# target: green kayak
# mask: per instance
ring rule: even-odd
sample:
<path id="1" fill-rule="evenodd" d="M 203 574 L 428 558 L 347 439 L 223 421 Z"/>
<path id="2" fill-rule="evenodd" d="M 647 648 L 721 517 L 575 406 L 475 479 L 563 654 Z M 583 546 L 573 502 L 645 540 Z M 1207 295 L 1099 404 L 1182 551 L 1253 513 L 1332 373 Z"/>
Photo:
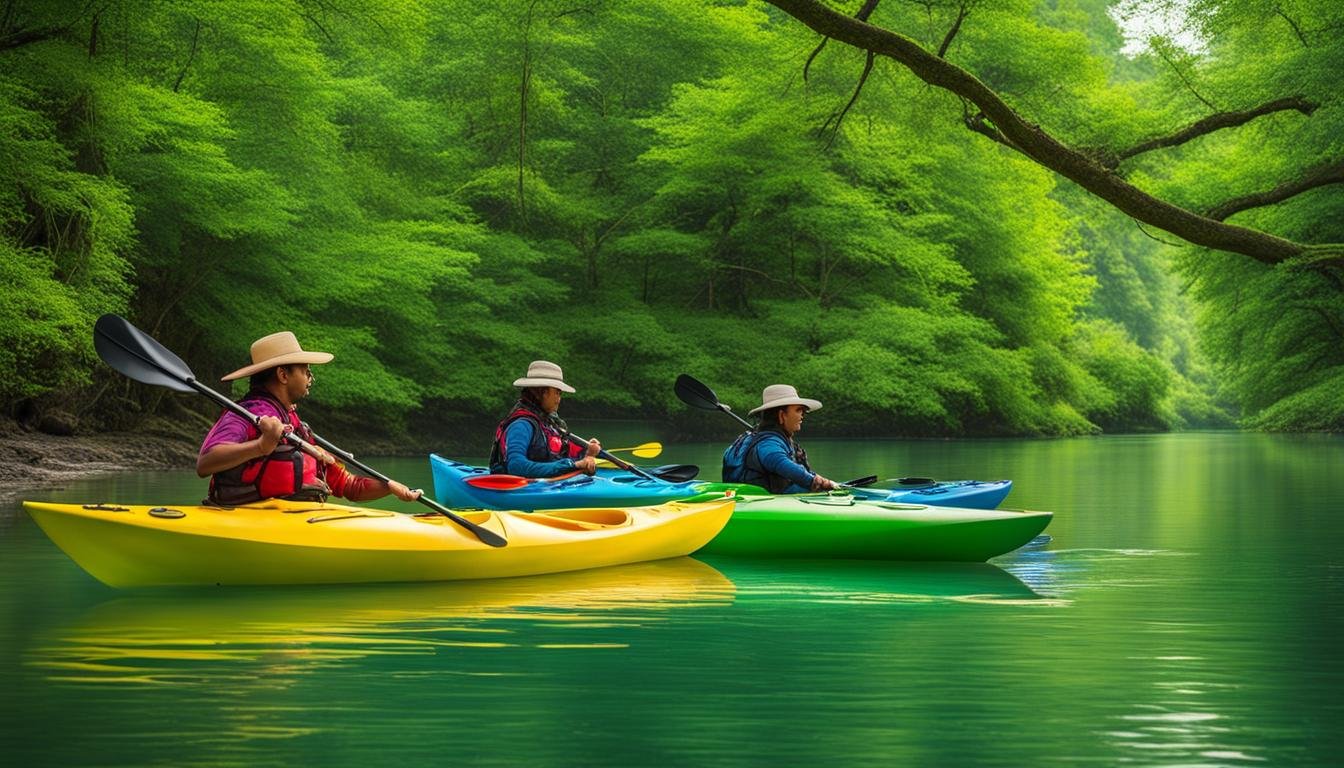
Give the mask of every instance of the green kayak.
<path id="1" fill-rule="evenodd" d="M 906 504 L 869 500 L 840 492 L 786 496 L 737 496 L 737 506 L 727 525 L 700 553 L 750 557 L 980 562 L 1023 546 L 1042 532 L 1054 516 L 1049 512 L 973 509 Z"/>

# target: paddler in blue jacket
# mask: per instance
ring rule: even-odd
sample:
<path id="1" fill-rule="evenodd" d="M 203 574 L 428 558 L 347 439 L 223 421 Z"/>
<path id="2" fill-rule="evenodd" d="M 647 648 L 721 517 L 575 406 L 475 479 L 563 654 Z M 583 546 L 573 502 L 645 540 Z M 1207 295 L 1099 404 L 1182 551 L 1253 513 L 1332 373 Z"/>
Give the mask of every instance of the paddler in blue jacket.
<path id="1" fill-rule="evenodd" d="M 525 376 L 514 381 L 513 386 L 521 389 L 520 397 L 497 427 L 490 459 L 490 472 L 533 478 L 547 478 L 575 471 L 593 475 L 596 470 L 595 456 L 601 449 L 600 441 L 593 439 L 585 443 L 569 437 L 565 424 L 558 416 L 562 392 L 575 394 L 575 389 L 564 382 L 562 369 L 554 363 L 541 360 L 531 362 Z"/>
<path id="2" fill-rule="evenodd" d="M 821 409 L 821 401 L 799 397 L 795 387 L 777 383 L 763 389 L 761 405 L 749 411 L 748 415 L 759 415 L 757 429 L 741 434 L 725 452 L 723 459 L 723 481 L 746 483 L 762 486 L 772 493 L 783 494 L 830 490 L 837 487 L 836 483 L 812 471 L 804 449 L 793 438 L 800 430 L 805 413 Z"/>

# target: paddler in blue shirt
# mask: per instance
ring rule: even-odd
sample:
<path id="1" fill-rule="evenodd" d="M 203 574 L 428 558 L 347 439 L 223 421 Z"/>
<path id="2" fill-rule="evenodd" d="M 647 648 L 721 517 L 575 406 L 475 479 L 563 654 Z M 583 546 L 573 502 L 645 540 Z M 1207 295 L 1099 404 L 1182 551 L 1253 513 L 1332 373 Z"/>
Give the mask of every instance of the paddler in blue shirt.
<path id="1" fill-rule="evenodd" d="M 800 430 L 805 413 L 821 409 L 821 401 L 799 397 L 795 386 L 776 384 L 764 388 L 762 395 L 762 404 L 748 412 L 748 416 L 759 414 L 757 429 L 741 434 L 725 452 L 723 459 L 723 481 L 755 484 L 765 488 L 772 493 L 783 494 L 830 490 L 837 487 L 836 483 L 812 471 L 804 449 L 794 441 L 794 436 Z"/>
<path id="2" fill-rule="evenodd" d="M 508 414 L 497 426 L 490 459 L 490 472 L 508 474 L 531 478 L 547 478 L 575 471 L 593 475 L 596 470 L 595 456 L 601 449 L 601 443 L 595 439 L 583 443 L 569 437 L 563 421 L 558 416 L 562 392 L 575 394 L 575 389 L 564 382 L 562 369 L 554 363 L 541 360 L 531 362 L 525 376 L 514 381 L 513 386 L 521 389 L 520 396 Z"/>

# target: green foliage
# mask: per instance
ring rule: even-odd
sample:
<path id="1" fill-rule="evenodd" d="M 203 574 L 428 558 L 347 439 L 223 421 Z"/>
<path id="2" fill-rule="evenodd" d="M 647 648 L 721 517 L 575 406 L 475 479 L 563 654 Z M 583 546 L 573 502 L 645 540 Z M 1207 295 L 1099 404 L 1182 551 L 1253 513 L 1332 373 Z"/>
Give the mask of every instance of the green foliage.
<path id="1" fill-rule="evenodd" d="M 76 157 L 62 142 L 56 122 L 40 111 L 48 94 L 17 81 L 26 74 L 21 70 L 0 78 L 0 229 L 5 235 L 0 244 L 0 371 L 0 399 L 11 413 L 18 403 L 52 392 L 88 384 L 93 353 L 90 329 L 97 317 L 105 312 L 124 311 L 130 290 L 130 269 L 126 257 L 135 231 L 125 189 L 115 181 L 81 173 L 76 168 Z"/>
<path id="2" fill-rule="evenodd" d="M 1328 32 L 1344 22 L 1339 4 L 1309 0 L 1280 4 L 1228 0 L 1192 4 L 1191 24 L 1209 45 L 1208 56 L 1184 58 L 1180 78 L 1169 65 L 1164 72 L 1166 90 L 1184 94 L 1187 116 L 1207 109 L 1193 94 L 1227 108 L 1244 108 L 1286 96 L 1302 96 L 1320 105 L 1309 117 L 1290 110 L 1262 118 L 1239 128 L 1203 137 L 1178 153 L 1178 158 L 1148 161 L 1141 167 L 1151 182 L 1170 196 L 1201 208 L 1298 178 L 1315 165 L 1337 163 L 1344 148 L 1344 112 L 1338 75 L 1340 41 Z M 1227 259 L 1200 249 L 1186 248 L 1175 260 L 1198 303 L 1198 331 L 1222 392 L 1238 406 L 1248 425 L 1262 429 L 1344 430 L 1338 401 L 1330 392 L 1344 366 L 1344 284 L 1338 267 L 1286 264 L 1272 269 L 1251 261 Z M 1317 188 L 1273 206 L 1255 208 L 1234 215 L 1230 220 L 1304 242 L 1337 243 L 1344 239 L 1340 215 L 1344 192 L 1335 185 Z"/>
<path id="3" fill-rule="evenodd" d="M 1104 385 L 1108 398 L 1095 400 L 1087 414 L 1090 420 L 1109 431 L 1142 431 L 1165 430 L 1171 426 L 1174 416 L 1164 412 L 1163 406 L 1170 389 L 1170 372 L 1162 362 L 1140 347 L 1119 327 L 1103 321 L 1095 321 L 1080 327 L 1075 342 L 1075 354 L 1087 371 Z"/>
<path id="4" fill-rule="evenodd" d="M 963 105 L 880 60 L 849 109 L 865 54 L 831 43 L 800 73 L 817 37 L 763 5 L 617 0 L 597 4 L 416 2 L 338 4 L 116 0 L 100 13 L 97 28 L 78 9 L 20 2 L 13 20 L 64 30 L 53 38 L 0 51 L 0 362 L 6 408 L 69 403 L 87 412 L 104 392 L 87 330 L 101 312 L 125 312 L 210 379 L 246 363 L 250 340 L 287 327 L 308 347 L 335 353 L 304 409 L 326 426 L 366 434 L 445 433 L 493 419 L 515 394 L 509 384 L 533 358 L 559 361 L 581 392 L 565 402 L 567 416 L 639 415 L 702 423 L 672 396 L 671 381 L 683 370 L 712 381 L 725 401 L 750 405 L 768 382 L 790 381 L 827 402 L 817 433 L 1052 435 L 1224 424 L 1229 399 L 1265 428 L 1339 428 L 1339 408 L 1329 395 L 1342 370 L 1338 290 L 1318 270 L 1269 270 L 1164 247 L 1012 151 L 964 130 Z M 1179 52 L 1126 60 L 1106 0 L 881 3 L 874 20 L 937 49 L 962 6 L 970 10 L 947 52 L 1047 128 L 1081 145 L 1122 147 L 1201 114 L 1191 83 L 1229 106 L 1298 90 L 1324 103 L 1312 120 L 1283 114 L 1127 167 L 1133 179 L 1196 205 L 1338 153 L 1339 116 L 1325 5 L 1302 2 L 1275 14 L 1250 1 L 1194 3 L 1191 17 L 1219 46 L 1215 57 Z M 1337 193 L 1322 190 L 1275 210 L 1241 214 L 1258 225 L 1298 237 L 1337 237 Z M 1320 45 L 1302 46 L 1281 15 L 1297 14 Z M 1256 23 L 1271 29 L 1268 55 L 1252 57 Z M 1168 266 L 1174 261 L 1193 287 L 1183 298 Z M 132 390 L 152 410 L 161 393 Z"/>

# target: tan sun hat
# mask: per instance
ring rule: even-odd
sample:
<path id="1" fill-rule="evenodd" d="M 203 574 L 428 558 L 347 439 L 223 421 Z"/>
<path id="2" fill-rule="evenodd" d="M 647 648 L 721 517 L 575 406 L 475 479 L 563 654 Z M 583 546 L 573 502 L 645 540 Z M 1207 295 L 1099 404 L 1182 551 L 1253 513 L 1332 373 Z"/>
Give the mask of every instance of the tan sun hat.
<path id="1" fill-rule="evenodd" d="M 753 415 L 772 408 L 795 404 L 804 406 L 810 411 L 817 411 L 823 406 L 820 401 L 799 397 L 796 388 L 790 385 L 776 384 L 765 387 L 762 394 L 762 405 L 749 411 L 747 415 Z"/>
<path id="2" fill-rule="evenodd" d="M 562 369 L 557 365 L 548 361 L 540 360 L 530 363 L 525 377 L 515 380 L 512 386 L 522 388 L 535 386 L 554 387 L 564 392 L 575 393 L 575 389 L 564 382 Z"/>
<path id="3" fill-rule="evenodd" d="M 258 339 L 251 346 L 252 365 L 241 368 L 223 377 L 221 381 L 232 381 L 275 366 L 294 364 L 320 364 L 329 362 L 334 358 L 331 353 L 305 351 L 300 346 L 295 335 L 289 331 L 282 331 Z"/>

